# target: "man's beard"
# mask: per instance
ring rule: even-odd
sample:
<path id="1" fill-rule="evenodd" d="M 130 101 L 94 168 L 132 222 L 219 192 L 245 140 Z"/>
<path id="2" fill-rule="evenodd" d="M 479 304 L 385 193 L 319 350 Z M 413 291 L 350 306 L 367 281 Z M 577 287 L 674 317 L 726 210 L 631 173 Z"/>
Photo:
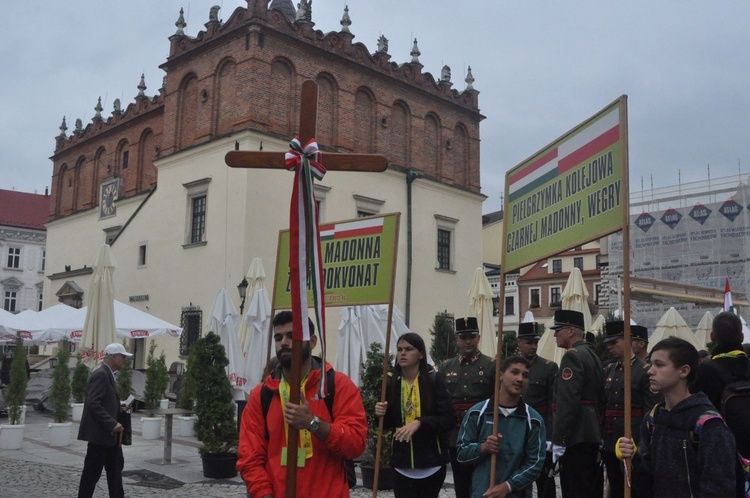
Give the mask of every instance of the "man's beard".
<path id="1" fill-rule="evenodd" d="M 291 348 L 283 348 L 277 351 L 277 358 L 282 367 L 286 369 L 290 369 L 292 363 Z M 302 362 L 303 362 L 309 359 L 311 354 L 311 350 L 309 342 L 303 342 L 301 353 L 302 353 Z M 283 353 L 289 353 L 285 356 L 282 356 Z"/>

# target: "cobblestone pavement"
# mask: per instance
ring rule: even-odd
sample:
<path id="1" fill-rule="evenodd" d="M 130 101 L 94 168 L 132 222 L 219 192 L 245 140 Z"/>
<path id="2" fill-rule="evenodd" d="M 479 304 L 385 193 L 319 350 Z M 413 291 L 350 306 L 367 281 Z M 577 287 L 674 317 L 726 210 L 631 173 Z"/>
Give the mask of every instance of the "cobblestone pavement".
<path id="1" fill-rule="evenodd" d="M 31 466 L 27 462 L 0 457 L 0 495 L 4 498 L 24 498 L 49 496 L 72 497 L 76 495 L 81 468 L 49 464 Z M 244 487 L 241 482 L 229 481 L 212 481 L 189 483 L 181 483 L 175 481 L 176 487 L 165 489 L 162 484 L 156 483 L 152 485 L 142 482 L 134 476 L 123 478 L 126 496 L 133 498 L 151 497 L 176 498 L 246 498 Z M 351 498 L 368 498 L 372 496 L 372 491 L 359 485 L 351 490 Z M 103 474 L 94 498 L 107 498 L 106 478 Z M 448 485 L 441 493 L 439 498 L 450 498 L 454 496 L 452 485 Z M 377 496 L 385 498 L 393 497 L 392 491 L 379 491 Z"/>
<path id="2" fill-rule="evenodd" d="M 123 479 L 126 496 L 133 498 L 151 497 L 170 498 L 246 498 L 244 485 L 239 477 L 226 480 L 205 479 L 202 474 L 202 467 L 197 449 L 201 444 L 191 437 L 174 436 L 171 456 L 179 462 L 165 466 L 156 462 L 163 456 L 164 440 L 163 429 L 161 439 L 146 441 L 142 439 L 140 429 L 140 414 L 133 414 L 133 445 L 124 447 L 125 466 Z M 79 423 L 73 422 L 71 428 L 71 444 L 64 447 L 51 447 L 48 442 L 48 423 L 52 421 L 50 416 L 28 410 L 23 445 L 21 450 L 0 450 L 0 498 L 75 497 L 86 451 L 86 443 L 75 439 Z M 372 491 L 359 485 L 351 490 L 351 498 L 366 498 L 372 496 Z M 104 498 L 108 496 L 105 473 L 102 474 L 94 498 Z M 450 498 L 454 496 L 450 472 L 440 498 Z M 378 491 L 378 497 L 393 498 L 393 491 Z M 304 492 L 300 491 L 297 496 L 304 497 Z M 0 419 L 1 424 L 8 419 Z"/>

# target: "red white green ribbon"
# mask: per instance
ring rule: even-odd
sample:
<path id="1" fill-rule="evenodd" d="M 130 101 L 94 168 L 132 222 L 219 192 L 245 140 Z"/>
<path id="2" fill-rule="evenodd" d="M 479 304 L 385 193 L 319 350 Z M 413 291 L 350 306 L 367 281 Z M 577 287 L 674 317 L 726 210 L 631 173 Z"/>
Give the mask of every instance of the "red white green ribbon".
<path id="1" fill-rule="evenodd" d="M 310 341 L 310 334 L 308 314 L 308 287 L 312 290 L 316 319 L 316 325 L 319 335 L 323 363 L 322 368 L 325 373 L 325 304 L 323 284 L 323 269 L 317 207 L 313 187 L 313 177 L 320 181 L 327 171 L 322 164 L 322 155 L 315 140 L 311 139 L 303 148 L 300 143 L 299 138 L 295 137 L 290 143 L 290 150 L 284 155 L 287 168 L 295 173 L 290 212 L 290 254 L 291 292 L 293 312 L 293 339 L 304 341 Z M 319 396 L 325 397 L 325 375 L 321 374 L 319 392 Z"/>

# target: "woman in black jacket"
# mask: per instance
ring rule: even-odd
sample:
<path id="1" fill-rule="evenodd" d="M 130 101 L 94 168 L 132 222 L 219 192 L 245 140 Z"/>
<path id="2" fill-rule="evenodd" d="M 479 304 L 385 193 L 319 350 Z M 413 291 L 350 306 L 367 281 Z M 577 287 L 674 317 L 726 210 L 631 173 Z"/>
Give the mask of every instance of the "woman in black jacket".
<path id="1" fill-rule="evenodd" d="M 386 402 L 376 403 L 375 414 L 384 418 L 384 429 L 394 429 L 391 465 L 395 470 L 394 479 L 394 498 L 436 498 L 441 490 L 446 474 L 446 463 L 450 460 L 447 445 L 447 435 L 456 426 L 456 417 L 451 398 L 443 379 L 427 364 L 424 340 L 417 333 L 407 333 L 400 337 L 397 346 L 397 359 L 395 368 L 390 372 L 386 390 Z"/>

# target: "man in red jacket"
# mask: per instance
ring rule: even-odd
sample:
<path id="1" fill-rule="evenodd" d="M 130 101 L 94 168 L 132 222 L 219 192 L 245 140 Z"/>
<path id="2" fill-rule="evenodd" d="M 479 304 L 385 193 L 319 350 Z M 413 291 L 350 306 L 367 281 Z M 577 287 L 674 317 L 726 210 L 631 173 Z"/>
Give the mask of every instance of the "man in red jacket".
<path id="1" fill-rule="evenodd" d="M 318 359 L 311 356 L 311 350 L 317 345 L 317 337 L 311 322 L 311 339 L 302 346 L 302 377 L 300 405 L 286 404 L 289 394 L 289 380 L 291 371 L 292 313 L 284 310 L 275 316 L 273 322 L 276 353 L 279 363 L 275 371 L 251 392 L 242 418 L 237 467 L 251 497 L 285 497 L 286 467 L 286 434 L 289 427 L 299 430 L 297 481 L 298 496 L 328 498 L 349 496 L 345 464 L 346 460 L 358 457 L 364 451 L 367 432 L 367 422 L 359 390 L 347 376 L 339 372 L 334 373 L 335 395 L 330 412 L 325 400 L 318 397 L 317 392 L 320 376 L 333 368 L 328 364 L 322 365 Z M 264 385 L 272 394 L 265 418 L 262 396 Z"/>

